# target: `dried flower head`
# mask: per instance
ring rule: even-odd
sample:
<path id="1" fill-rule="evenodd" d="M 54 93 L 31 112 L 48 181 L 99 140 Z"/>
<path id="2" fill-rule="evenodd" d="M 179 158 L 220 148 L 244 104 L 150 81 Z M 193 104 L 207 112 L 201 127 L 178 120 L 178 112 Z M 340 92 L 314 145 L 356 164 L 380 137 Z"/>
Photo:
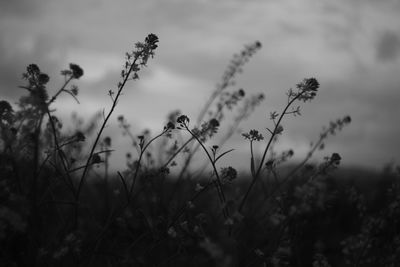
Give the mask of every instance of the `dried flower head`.
<path id="1" fill-rule="evenodd" d="M 158 36 L 152 33 L 148 35 L 145 39 L 146 44 L 153 50 L 157 48 L 158 47 L 157 43 L 159 42 Z"/>
<path id="2" fill-rule="evenodd" d="M 296 85 L 296 86 L 298 90 L 298 93 L 293 95 L 293 93 L 292 92 L 292 96 L 298 96 L 298 99 L 304 101 L 312 100 L 316 95 L 316 93 L 319 87 L 320 86 L 318 81 L 314 78 L 306 78 L 301 82 Z"/>
<path id="3" fill-rule="evenodd" d="M 171 130 L 175 129 L 175 124 L 171 122 L 168 122 L 166 126 L 164 128 L 165 131 Z"/>
<path id="4" fill-rule="evenodd" d="M 244 138 L 249 140 L 252 141 L 260 141 L 264 139 L 264 138 L 261 133 L 260 134 L 257 130 L 253 129 L 248 133 L 244 133 L 241 135 L 245 137 Z"/>
<path id="5" fill-rule="evenodd" d="M 39 68 L 36 64 L 31 64 L 27 66 L 27 74 L 30 75 L 38 75 L 40 73 L 40 69 Z"/>
<path id="6" fill-rule="evenodd" d="M 42 85 L 44 85 L 48 83 L 50 78 L 49 77 L 48 75 L 44 73 L 40 73 L 38 76 L 38 83 Z"/>
<path id="7" fill-rule="evenodd" d="M 72 76 L 74 79 L 78 79 L 83 76 L 84 72 L 82 68 L 79 65 L 71 63 L 70 62 L 69 67 L 72 72 Z"/>
<path id="8" fill-rule="evenodd" d="M 177 123 L 181 125 L 183 127 L 188 125 L 186 124 L 188 124 L 190 120 L 189 119 L 186 115 L 182 115 L 177 118 Z"/>

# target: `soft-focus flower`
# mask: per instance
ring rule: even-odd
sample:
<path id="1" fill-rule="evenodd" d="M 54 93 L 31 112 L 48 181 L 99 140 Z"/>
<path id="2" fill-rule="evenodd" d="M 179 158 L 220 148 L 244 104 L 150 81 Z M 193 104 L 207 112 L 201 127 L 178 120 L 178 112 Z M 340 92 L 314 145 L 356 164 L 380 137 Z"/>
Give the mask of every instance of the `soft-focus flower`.
<path id="1" fill-rule="evenodd" d="M 108 147 L 112 146 L 111 145 L 111 138 L 108 136 L 104 138 L 104 144 Z"/>
<path id="2" fill-rule="evenodd" d="M 70 90 L 73 95 L 76 96 L 78 95 L 79 89 L 76 85 L 74 85 L 70 88 L 72 89 Z"/>
<path id="3" fill-rule="evenodd" d="M 10 103 L 4 100 L 3 100 L 1 101 L 0 102 L 0 116 L 2 116 L 8 113 L 12 112 L 12 108 L 10 104 L 8 104 Z"/>
<path id="4" fill-rule="evenodd" d="M 75 136 L 78 142 L 82 142 L 85 141 L 85 136 L 82 132 L 78 131 L 79 132 L 76 132 Z"/>
<path id="5" fill-rule="evenodd" d="M 278 125 L 275 130 L 276 135 L 277 134 L 281 134 L 283 131 L 284 130 L 282 125 Z"/>
<path id="6" fill-rule="evenodd" d="M 175 129 L 175 127 L 174 123 L 170 122 L 168 122 L 166 126 L 165 125 L 164 130 L 170 130 Z"/>
<path id="7" fill-rule="evenodd" d="M 211 128 L 215 128 L 220 126 L 218 125 L 220 125 L 218 120 L 214 118 L 210 120 L 209 123 Z"/>
<path id="8" fill-rule="evenodd" d="M 330 159 L 331 163 L 333 163 L 337 165 L 340 163 L 341 158 L 339 154 L 338 153 L 334 153 L 332 154 Z"/>
<path id="9" fill-rule="evenodd" d="M 344 116 L 343 122 L 346 123 L 350 123 L 351 121 L 351 117 L 350 116 L 346 116 L 345 118 Z"/>
<path id="10" fill-rule="evenodd" d="M 101 163 L 101 159 L 100 155 L 96 153 L 96 154 L 93 155 L 92 160 L 92 164 Z"/>
<path id="11" fill-rule="evenodd" d="M 230 166 L 229 167 L 223 168 L 221 170 L 221 175 L 223 180 L 226 181 L 230 182 L 234 180 L 237 176 L 237 170 Z"/>
<path id="12" fill-rule="evenodd" d="M 48 75 L 44 73 L 40 73 L 38 77 L 38 81 L 40 85 L 41 84 L 43 85 L 48 83 L 50 78 L 49 77 Z"/>

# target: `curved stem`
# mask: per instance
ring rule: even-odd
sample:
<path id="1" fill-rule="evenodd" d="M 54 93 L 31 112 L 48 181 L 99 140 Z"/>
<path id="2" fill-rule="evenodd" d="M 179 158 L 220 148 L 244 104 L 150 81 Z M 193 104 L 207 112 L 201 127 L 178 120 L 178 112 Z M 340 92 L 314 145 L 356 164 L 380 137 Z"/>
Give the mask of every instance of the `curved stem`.
<path id="1" fill-rule="evenodd" d="M 168 160 L 164 165 L 163 163 L 163 167 L 167 167 L 171 162 L 185 147 L 193 140 L 194 140 L 194 137 L 193 136 L 189 139 L 177 150 L 176 151 Z"/>
<path id="2" fill-rule="evenodd" d="M 136 62 L 142 55 L 145 51 L 140 51 L 135 57 L 128 70 L 122 82 L 118 86 L 118 90 L 116 95 L 114 99 L 110 110 L 107 115 L 104 119 L 103 124 L 102 124 L 94 142 L 92 146 L 88 157 L 86 161 L 84 169 L 80 178 L 75 198 L 77 204 L 79 200 L 83 185 L 93 156 L 95 150 L 98 143 L 100 139 L 101 135 L 105 128 L 107 123 L 111 116 L 115 108 L 122 93 L 122 91 L 132 72 L 136 66 Z M 74 220 L 75 218 L 74 227 L 77 227 L 78 215 L 78 203 L 75 208 L 75 213 Z"/>
<path id="3" fill-rule="evenodd" d="M 112 105 L 110 110 L 107 115 L 104 119 L 103 123 L 100 128 L 99 133 L 98 133 L 90 151 L 89 155 L 86 162 L 85 167 L 81 176 L 78 187 L 77 191 L 77 195 L 76 198 L 78 199 L 80 195 L 85 178 L 92 158 L 97 145 L 100 139 L 100 137 L 105 128 L 105 127 L 115 108 L 117 104 L 119 98 L 126 83 L 129 79 L 129 77 L 133 70 L 133 67 L 136 66 L 136 62 L 140 57 L 142 53 L 142 51 L 140 54 L 136 56 L 134 60 L 124 78 L 122 83 L 120 85 L 117 93 L 115 97 Z"/>
<path id="4" fill-rule="evenodd" d="M 225 195 L 223 191 L 222 184 L 214 161 L 204 145 L 201 141 L 187 126 L 188 125 L 184 125 L 186 129 L 198 142 L 201 146 L 205 152 L 212 165 L 213 169 L 217 179 L 216 178 L 217 191 L 220 196 L 223 207 L 223 212 L 225 217 L 228 217 L 229 215 L 226 207 L 225 206 L 226 200 Z"/>
<path id="5" fill-rule="evenodd" d="M 250 192 L 258 178 L 261 172 L 268 151 L 271 145 L 273 140 L 277 133 L 277 129 L 281 122 L 288 109 L 294 101 L 295 101 L 306 91 L 302 91 L 289 101 L 281 114 L 276 124 L 271 136 L 265 149 L 257 170 L 254 175 L 253 173 L 253 178 L 241 202 L 239 206 L 239 207 L 238 211 L 241 212 L 248 197 L 250 193 Z"/>
<path id="6" fill-rule="evenodd" d="M 73 78 L 72 74 L 65 82 L 64 84 L 54 96 L 46 103 L 49 108 L 50 104 L 54 102 L 60 93 L 64 91 L 66 86 L 67 86 L 69 82 L 73 79 Z M 75 99 L 75 96 L 74 97 Z"/>
<path id="7" fill-rule="evenodd" d="M 131 200 L 132 196 L 132 195 L 137 178 L 141 164 L 141 161 L 143 157 L 143 155 L 146 150 L 153 141 L 160 137 L 168 131 L 166 130 L 164 130 L 158 135 L 151 139 L 141 150 L 139 157 L 138 162 L 136 166 L 134 177 L 129 191 L 128 204 L 128 206 Z"/>
<path id="8" fill-rule="evenodd" d="M 69 183 L 69 185 L 73 195 L 76 196 L 75 194 L 76 194 L 74 186 L 69 172 L 68 168 L 66 164 L 66 159 L 64 154 L 58 141 L 57 134 L 57 132 L 52 118 L 49 110 L 47 105 L 46 110 L 46 112 L 48 116 L 50 124 L 52 129 L 54 140 L 55 145 L 61 161 L 64 171 L 67 176 L 67 180 Z"/>

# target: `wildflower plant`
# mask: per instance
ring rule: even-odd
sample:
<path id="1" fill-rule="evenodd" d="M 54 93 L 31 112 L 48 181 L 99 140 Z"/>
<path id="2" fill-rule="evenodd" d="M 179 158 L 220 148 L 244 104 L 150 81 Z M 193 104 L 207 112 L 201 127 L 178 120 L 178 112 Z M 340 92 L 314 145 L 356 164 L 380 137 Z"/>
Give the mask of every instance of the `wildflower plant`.
<path id="1" fill-rule="evenodd" d="M 4 100 L 0 100 L 0 240 L 5 245 L 0 254 L 0 266 L 61 265 L 94 266 L 106 263 L 111 265 L 146 266 L 194 265 L 199 266 L 356 266 L 371 265 L 394 266 L 399 260 L 399 169 L 387 171 L 385 183 L 377 194 L 367 194 L 335 178 L 343 157 L 336 151 L 331 152 L 317 164 L 309 163 L 316 151 L 325 149 L 326 138 L 337 133 L 352 122 L 349 115 L 330 122 L 321 132 L 301 161 L 282 170 L 282 164 L 290 162 L 296 152 L 292 149 L 277 151 L 275 146 L 286 132 L 284 117 L 301 115 L 301 105 L 314 99 L 319 91 L 320 85 L 316 78 L 305 78 L 286 92 L 287 100 L 281 111 L 271 111 L 268 116 L 271 126 L 261 125 L 240 133 L 249 146 L 249 179 L 240 179 L 245 174 L 233 164 L 221 165 L 221 159 L 227 159 L 238 150 L 224 147 L 225 142 L 238 131 L 240 123 L 247 119 L 265 98 L 263 93 L 250 95 L 241 87 L 236 88 L 236 79 L 246 64 L 261 49 L 261 43 L 257 41 L 247 46 L 233 57 L 219 82 L 197 118 L 192 119 L 177 109 L 167 115 L 165 122 L 156 133 L 146 130 L 135 132 L 124 115 L 118 115 L 117 121 L 123 135 L 129 138 L 133 151 L 126 154 L 127 169 L 114 171 L 111 167 L 115 140 L 114 136 L 103 136 L 104 131 L 122 98 L 128 82 L 137 80 L 141 71 L 155 54 L 159 41 L 155 34 L 149 34 L 143 42 L 136 43 L 132 51 L 125 54 L 125 59 L 116 88 L 105 92 L 111 100 L 110 110 L 94 117 L 86 127 L 77 115 L 73 116 L 75 130 L 67 131 L 54 106 L 63 94 L 72 97 L 79 104 L 79 88 L 75 83 L 85 74 L 81 66 L 71 63 L 61 74 L 65 80 L 55 92 L 48 89 L 50 77 L 34 64 L 30 64 L 23 75 L 25 95 L 19 100 L 17 108 Z M 190 165 L 195 155 L 204 158 L 206 163 L 198 170 Z M 253 149 L 256 145 L 263 148 L 261 156 Z"/>
<path id="2" fill-rule="evenodd" d="M 253 178 L 239 206 L 239 212 L 243 209 L 245 203 L 250 193 L 252 188 L 256 182 L 259 177 L 262 170 L 263 169 L 267 154 L 274 140 L 277 135 L 282 134 L 283 130 L 281 123 L 284 116 L 292 114 L 295 115 L 300 115 L 300 107 L 293 108 L 292 105 L 297 101 L 310 101 L 314 98 L 319 87 L 319 82 L 314 78 L 309 78 L 304 80 L 296 85 L 296 90 L 289 89 L 287 93 L 287 103 L 283 110 L 280 114 L 275 111 L 271 113 L 270 118 L 274 125 L 273 129 L 266 128 L 270 134 L 269 140 L 265 148 L 261 159 L 257 168 L 252 145 L 253 141 L 260 141 L 264 139 L 263 135 L 256 130 L 252 130 L 248 133 L 243 134 L 244 138 L 250 140 L 250 146 L 251 158 L 250 162 L 251 168 L 251 173 Z"/>
<path id="3" fill-rule="evenodd" d="M 149 58 L 154 56 L 154 50 L 158 47 L 157 43 L 159 42 L 158 37 L 154 34 L 149 34 L 146 38 L 144 42 L 139 42 L 135 44 L 135 49 L 131 52 L 126 54 L 126 59 L 124 67 L 121 73 L 121 81 L 117 85 L 117 90 L 116 94 L 112 89 L 108 93 L 112 101 L 112 105 L 100 128 L 99 132 L 93 144 L 86 162 L 85 167 L 81 176 L 76 195 L 76 200 L 78 201 L 81 190 L 92 158 L 95 152 L 96 147 L 100 139 L 102 133 L 118 102 L 119 98 L 126 83 L 130 80 L 135 80 L 139 79 L 138 73 L 143 67 L 147 66 L 147 62 Z"/>

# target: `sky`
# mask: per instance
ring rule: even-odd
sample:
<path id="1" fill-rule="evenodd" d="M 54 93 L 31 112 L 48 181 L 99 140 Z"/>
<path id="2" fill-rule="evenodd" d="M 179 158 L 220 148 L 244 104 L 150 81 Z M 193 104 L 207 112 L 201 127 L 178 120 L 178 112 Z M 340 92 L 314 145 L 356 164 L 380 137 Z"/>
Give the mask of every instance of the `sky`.
<path id="1" fill-rule="evenodd" d="M 329 138 L 324 149 L 312 159 L 318 161 L 334 152 L 341 154 L 343 165 L 380 169 L 387 163 L 400 163 L 400 129 L 399 125 L 400 104 L 400 1 L 396 0 L 250 0 L 246 1 L 230 0 L 115 0 L 111 1 L 91 0 L 0 0 L 0 97 L 14 103 L 24 92 L 17 86 L 23 84 L 21 77 L 27 64 L 34 63 L 51 76 L 48 92 L 55 92 L 62 82 L 59 72 L 71 63 L 79 64 L 86 74 L 75 83 L 80 87 L 79 104 L 66 95 L 56 101 L 56 114 L 68 121 L 72 112 L 77 112 L 86 119 L 96 112 L 110 109 L 111 101 L 107 94 L 108 90 L 116 88 L 126 52 L 131 51 L 135 42 L 142 41 L 150 32 L 158 35 L 160 42 L 155 56 L 140 74 L 140 80 L 128 84 L 108 127 L 105 134 L 113 136 L 113 145 L 116 150 L 113 157 L 118 167 L 123 167 L 125 153 L 132 150 L 129 140 L 121 134 L 116 121 L 117 116 L 123 114 L 132 126 L 132 132 L 139 133 L 148 127 L 154 134 L 162 129 L 167 113 L 177 109 L 194 119 L 219 81 L 233 54 L 240 51 L 246 45 L 260 40 L 263 48 L 247 63 L 232 89 L 243 88 L 248 95 L 263 92 L 266 98 L 250 119 L 241 125 L 240 130 L 224 148 L 235 148 L 222 163 L 244 168 L 249 166 L 249 145 L 239 134 L 254 128 L 268 135 L 265 128 L 271 126 L 268 116 L 271 111 L 281 111 L 286 101 L 285 93 L 304 78 L 316 77 L 321 85 L 317 96 L 312 102 L 301 104 L 302 116 L 283 121 L 284 131 L 276 150 L 294 149 L 297 161 L 305 156 L 311 142 L 317 140 L 322 127 L 335 119 L 350 115 L 353 122 L 335 136 Z M 255 150 L 260 154 L 265 144 L 261 142 Z"/>

